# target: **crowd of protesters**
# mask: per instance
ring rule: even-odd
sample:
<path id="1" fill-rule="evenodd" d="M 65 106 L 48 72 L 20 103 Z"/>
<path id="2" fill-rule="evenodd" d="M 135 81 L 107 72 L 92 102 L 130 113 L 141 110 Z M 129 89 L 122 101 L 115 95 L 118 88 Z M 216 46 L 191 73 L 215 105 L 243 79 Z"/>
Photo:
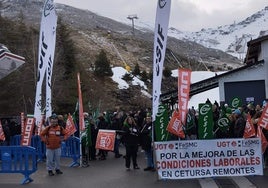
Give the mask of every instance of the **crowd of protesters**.
<path id="1" fill-rule="evenodd" d="M 100 113 L 96 118 L 90 111 L 89 113 L 85 112 L 84 115 L 86 129 L 83 131 L 81 136 L 83 165 L 85 167 L 89 166 L 89 162 L 96 160 L 106 160 L 109 153 L 112 153 L 104 150 L 96 150 L 95 146 L 98 132 L 99 129 L 107 129 L 116 131 L 116 136 L 113 154 L 115 158 L 125 157 L 125 166 L 128 171 L 131 167 L 131 164 L 134 170 L 140 169 L 137 159 L 137 155 L 139 148 L 144 151 L 147 165 L 144 169 L 146 171 L 155 171 L 153 156 L 152 139 L 152 126 L 151 109 L 144 109 L 146 110 L 130 111 L 126 112 L 118 110 L 113 112 L 106 112 Z M 243 138 L 244 131 L 247 119 L 247 114 L 250 114 L 251 120 L 257 132 L 257 124 L 259 119 L 266 104 L 265 100 L 262 105 L 254 105 L 250 103 L 237 108 L 233 109 L 226 104 L 220 106 L 216 101 L 212 104 L 208 99 L 205 103 L 211 103 L 213 116 L 213 130 L 214 138 Z M 198 110 L 190 107 L 188 114 L 192 122 L 190 126 L 185 125 L 185 139 L 198 139 Z M 8 122 L 8 120 L 3 119 L 1 120 L 4 133 L 6 137 L 6 141 L 1 141 L 0 145 L 9 145 L 10 137 L 20 133 L 20 126 L 13 122 Z M 229 120 L 229 126 L 222 129 L 217 122 L 224 114 Z M 66 117 L 58 114 L 58 124 L 64 128 L 66 125 Z M 120 153 L 119 146 L 121 145 L 125 147 L 125 154 Z M 268 164 L 268 152 L 267 148 L 264 157 L 267 166 Z M 263 129 L 264 136 L 268 139 L 268 130 Z M 74 135 L 79 137 L 79 131 Z"/>
<path id="2" fill-rule="evenodd" d="M 153 158 L 153 154 L 151 151 L 149 156 L 148 145 L 150 145 L 149 150 L 153 151 L 151 147 L 152 140 L 151 135 L 152 127 L 152 123 L 145 119 L 151 118 L 151 112 L 149 108 L 145 110 L 134 111 L 124 112 L 125 111 L 105 112 L 101 113 L 95 121 L 92 114 L 85 112 L 84 114 L 86 125 L 86 129 L 83 133 L 82 140 L 82 146 L 83 166 L 87 167 L 89 161 L 100 160 L 106 160 L 108 153 L 107 151 L 101 149 L 97 150 L 95 148 L 96 140 L 99 129 L 104 129 L 115 130 L 116 134 L 113 154 L 115 158 L 120 158 L 123 156 L 125 159 L 125 167 L 129 171 L 132 163 L 132 168 L 136 170 L 140 169 L 137 161 L 137 157 L 138 151 L 141 145 L 144 151 L 149 162 L 147 164 L 149 165 L 143 170 L 148 171 L 154 171 Z M 120 153 L 119 146 L 121 145 L 125 147 L 125 154 Z M 86 142 L 86 138 L 91 138 L 90 143 Z M 146 124 L 147 128 L 143 128 Z M 147 142 L 145 145 L 145 141 Z"/>
<path id="3" fill-rule="evenodd" d="M 264 100 L 262 105 L 258 104 L 254 105 L 251 103 L 246 104 L 236 108 L 232 108 L 227 103 L 221 106 L 215 101 L 213 105 L 209 99 L 205 102 L 212 105 L 213 125 L 213 135 L 215 139 L 232 138 L 243 138 L 247 120 L 247 116 L 250 115 L 250 120 L 254 127 L 255 131 L 255 135 L 250 137 L 257 137 L 258 127 L 258 123 L 264 109 L 267 103 L 267 100 Z M 198 139 L 198 115 L 199 117 L 198 111 L 193 108 L 190 108 L 188 114 L 191 117 L 186 120 L 193 119 L 191 126 L 185 126 L 185 129 L 186 139 Z M 228 126 L 224 127 L 224 128 L 219 125 L 218 120 L 222 117 L 227 117 L 229 121 Z M 268 146 L 264 154 L 264 161 L 266 166 L 268 166 Z M 268 130 L 262 128 L 262 133 L 268 141 Z"/>

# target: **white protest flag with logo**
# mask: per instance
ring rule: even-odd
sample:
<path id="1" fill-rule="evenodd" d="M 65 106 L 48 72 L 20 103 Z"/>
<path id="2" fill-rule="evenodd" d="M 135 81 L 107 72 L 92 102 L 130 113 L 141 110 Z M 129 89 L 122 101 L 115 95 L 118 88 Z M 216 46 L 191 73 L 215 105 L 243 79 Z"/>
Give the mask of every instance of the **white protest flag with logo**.
<path id="1" fill-rule="evenodd" d="M 55 26 L 54 21 L 55 23 L 55 8 L 53 2 L 53 0 L 45 0 L 44 6 L 43 8 L 41 22 L 40 29 L 38 57 L 38 72 L 37 77 L 36 94 L 35 103 L 34 116 L 36 120 L 36 125 L 40 126 L 40 124 L 42 120 L 42 85 L 44 77 L 47 67 L 51 53 L 52 46 L 51 42 L 54 40 L 50 38 L 56 37 L 55 36 Z M 53 51 L 53 55 L 54 57 L 54 53 Z"/>
<path id="2" fill-rule="evenodd" d="M 55 11 L 55 7 L 53 5 L 53 9 L 51 6 L 50 17 L 50 21 L 48 26 L 49 28 L 48 32 L 49 40 L 48 48 L 47 53 L 48 51 L 47 55 L 48 59 L 46 73 L 47 78 L 46 81 L 46 118 L 51 116 L 52 114 L 52 109 L 51 102 L 52 98 L 51 94 L 52 90 L 52 84 L 51 84 L 53 68 L 54 60 L 55 47 L 56 39 L 56 32 L 57 20 L 57 16 Z"/>
<path id="3" fill-rule="evenodd" d="M 155 25 L 154 44 L 153 66 L 153 89 L 152 120 L 155 121 L 155 118 L 158 111 L 159 101 L 161 89 L 162 74 L 166 48 L 169 19 L 170 14 L 171 0 L 158 0 L 157 6 L 156 17 Z"/>

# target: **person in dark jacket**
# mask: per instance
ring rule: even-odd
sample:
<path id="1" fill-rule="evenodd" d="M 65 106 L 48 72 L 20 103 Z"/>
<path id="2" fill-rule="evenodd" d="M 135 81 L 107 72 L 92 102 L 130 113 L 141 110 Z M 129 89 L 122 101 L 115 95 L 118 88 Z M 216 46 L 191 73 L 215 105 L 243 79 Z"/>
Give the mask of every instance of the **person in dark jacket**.
<path id="1" fill-rule="evenodd" d="M 125 161 L 125 165 L 128 171 L 129 169 L 130 171 L 131 158 L 132 160 L 134 169 L 140 169 L 137 163 L 137 155 L 139 143 L 139 130 L 133 117 L 129 116 L 125 119 L 122 130 L 124 131 L 124 137 L 126 152 Z"/>
<path id="2" fill-rule="evenodd" d="M 114 112 L 112 119 L 111 127 L 110 128 L 111 130 L 115 130 L 116 131 L 116 135 L 114 147 L 115 158 L 119 158 L 123 155 L 121 153 L 120 155 L 119 148 L 121 137 L 122 123 L 120 115 L 118 112 Z"/>
<path id="3" fill-rule="evenodd" d="M 146 117 L 146 121 L 141 130 L 141 146 L 145 153 L 147 160 L 147 167 L 143 169 L 145 170 L 143 171 L 153 171 L 155 170 L 154 165 L 153 157 L 152 140 L 152 120 L 150 116 L 148 117 Z"/>
<path id="4" fill-rule="evenodd" d="M 234 133 L 233 131 L 234 138 L 243 138 L 244 131 L 246 123 L 246 121 L 241 113 L 242 112 L 238 109 L 236 109 L 233 113 L 235 116 L 234 129 Z"/>

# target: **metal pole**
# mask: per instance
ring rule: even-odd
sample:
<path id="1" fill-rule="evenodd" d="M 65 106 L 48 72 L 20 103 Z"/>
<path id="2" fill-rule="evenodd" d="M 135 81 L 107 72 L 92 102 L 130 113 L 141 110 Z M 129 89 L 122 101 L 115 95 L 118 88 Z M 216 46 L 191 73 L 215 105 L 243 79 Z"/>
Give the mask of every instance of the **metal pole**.
<path id="1" fill-rule="evenodd" d="M 134 15 L 130 15 L 126 18 L 129 19 L 132 21 L 132 30 L 133 36 L 135 34 L 134 31 L 134 19 L 138 19 L 137 15 L 136 14 Z"/>

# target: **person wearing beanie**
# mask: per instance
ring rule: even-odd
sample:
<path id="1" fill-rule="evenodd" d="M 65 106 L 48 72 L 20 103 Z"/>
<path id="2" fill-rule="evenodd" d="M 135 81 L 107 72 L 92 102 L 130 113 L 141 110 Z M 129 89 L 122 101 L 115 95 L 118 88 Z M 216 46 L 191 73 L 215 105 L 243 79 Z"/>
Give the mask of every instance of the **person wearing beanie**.
<path id="1" fill-rule="evenodd" d="M 246 121 L 243 115 L 242 115 L 240 110 L 239 109 L 235 109 L 233 112 L 234 116 L 234 122 L 233 127 L 234 125 L 233 134 L 234 138 L 243 138 L 244 130 L 245 129 Z"/>
<path id="2" fill-rule="evenodd" d="M 145 122 L 140 132 L 141 138 L 141 146 L 144 151 L 145 151 L 145 155 L 147 160 L 147 167 L 143 169 L 145 170 L 143 171 L 155 171 L 153 156 L 152 139 L 152 120 L 151 116 L 147 116 L 145 120 Z"/>

